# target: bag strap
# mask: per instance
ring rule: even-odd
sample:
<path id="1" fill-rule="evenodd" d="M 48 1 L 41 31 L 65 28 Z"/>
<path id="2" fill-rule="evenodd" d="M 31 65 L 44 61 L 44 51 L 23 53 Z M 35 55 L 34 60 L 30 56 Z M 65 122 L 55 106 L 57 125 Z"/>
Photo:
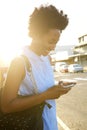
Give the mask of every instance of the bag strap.
<path id="1" fill-rule="evenodd" d="M 34 90 L 35 94 L 38 94 L 37 87 L 35 80 L 33 75 L 32 70 L 31 64 L 30 64 L 28 59 L 27 56 L 23 55 L 20 55 L 24 58 L 27 69 L 30 73 L 30 77 L 32 82 L 34 85 Z M 47 105 L 49 109 L 52 107 L 49 103 L 45 102 L 45 105 Z"/>
<path id="2" fill-rule="evenodd" d="M 27 56 L 23 55 L 21 55 L 23 58 L 25 62 L 27 70 L 30 72 L 31 70 L 31 65 L 29 61 L 28 60 Z"/>
<path id="3" fill-rule="evenodd" d="M 38 94 L 36 81 L 35 82 L 34 75 L 33 74 L 31 65 L 27 57 L 28 56 L 22 55 L 21 55 L 23 58 L 25 62 L 26 66 L 27 69 L 30 74 L 30 78 L 33 84 L 33 92 L 36 94 Z"/>

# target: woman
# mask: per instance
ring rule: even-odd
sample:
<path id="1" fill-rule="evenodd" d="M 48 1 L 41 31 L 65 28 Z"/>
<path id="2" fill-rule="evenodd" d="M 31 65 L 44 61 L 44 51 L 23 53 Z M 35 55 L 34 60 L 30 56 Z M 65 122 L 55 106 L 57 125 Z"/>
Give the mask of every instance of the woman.
<path id="1" fill-rule="evenodd" d="M 50 6 L 42 6 L 39 8 L 35 8 L 35 9 L 30 17 L 29 22 L 29 35 L 32 39 L 31 45 L 29 46 L 24 47 L 22 54 L 23 55 L 24 55 L 28 58 L 30 65 L 32 69 L 33 78 L 31 81 L 31 78 L 26 68 L 23 57 L 19 56 L 21 57 L 16 58 L 12 61 L 8 71 L 7 77 L 3 91 L 1 101 L 3 114 L 4 113 L 16 112 L 28 109 L 33 107 L 44 102 L 45 102 L 51 106 L 50 110 L 46 104 L 44 108 L 42 117 L 43 121 L 43 129 L 46 130 L 58 130 L 56 116 L 56 110 L 55 99 L 59 98 L 61 95 L 65 94 L 70 90 L 69 88 L 65 89 L 59 84 L 57 85 L 54 84 L 54 78 L 53 73 L 48 55 L 50 51 L 54 50 L 54 49 L 56 45 L 59 40 L 61 33 L 66 27 L 68 24 L 68 20 L 67 15 L 64 15 L 62 11 L 57 10 L 53 5 L 48 5 Z M 35 90 L 36 95 L 32 95 L 33 90 Z M 21 95 L 23 97 L 21 97 L 17 95 Z"/>

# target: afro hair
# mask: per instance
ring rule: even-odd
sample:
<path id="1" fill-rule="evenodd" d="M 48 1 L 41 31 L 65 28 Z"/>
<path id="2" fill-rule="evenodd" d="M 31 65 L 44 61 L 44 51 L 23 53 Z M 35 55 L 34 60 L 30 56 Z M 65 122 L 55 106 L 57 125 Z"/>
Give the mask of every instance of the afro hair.
<path id="1" fill-rule="evenodd" d="M 29 31 L 29 36 L 32 37 L 32 38 L 38 34 L 38 35 L 42 35 L 46 33 L 48 31 L 50 30 L 48 29 L 53 29 L 53 28 L 61 30 L 61 31 L 65 29 L 68 24 L 68 19 L 66 13 L 65 15 L 61 9 L 61 11 L 57 10 L 55 6 L 51 5 L 47 6 L 42 6 L 39 8 L 35 8 L 35 9 L 31 15 L 30 14 L 29 25 L 29 29 L 28 27 Z"/>

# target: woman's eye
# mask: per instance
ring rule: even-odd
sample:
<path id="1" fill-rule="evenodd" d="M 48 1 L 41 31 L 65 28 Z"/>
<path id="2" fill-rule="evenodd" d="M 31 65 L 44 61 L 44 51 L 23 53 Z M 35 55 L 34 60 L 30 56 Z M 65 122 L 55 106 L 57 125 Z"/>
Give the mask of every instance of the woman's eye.
<path id="1" fill-rule="evenodd" d="M 52 40 L 48 42 L 51 44 L 54 44 L 55 42 L 56 41 Z"/>
<path id="2" fill-rule="evenodd" d="M 53 44 L 53 42 L 49 42 L 49 44 Z"/>
<path id="3" fill-rule="evenodd" d="M 58 42 L 54 41 L 50 41 L 49 44 L 56 44 Z"/>

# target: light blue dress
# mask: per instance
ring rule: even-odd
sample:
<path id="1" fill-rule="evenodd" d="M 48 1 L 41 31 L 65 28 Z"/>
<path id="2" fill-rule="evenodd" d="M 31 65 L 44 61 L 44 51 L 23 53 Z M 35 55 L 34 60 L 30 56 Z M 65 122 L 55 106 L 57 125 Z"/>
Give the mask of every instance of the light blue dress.
<path id="1" fill-rule="evenodd" d="M 37 91 L 40 93 L 46 90 L 50 87 L 54 85 L 54 77 L 52 68 L 50 64 L 50 62 L 48 56 L 39 56 L 35 54 L 35 53 L 30 50 L 29 49 L 28 47 L 24 47 L 22 54 L 23 54 L 28 57 L 30 63 L 32 67 L 32 71 L 35 82 L 37 87 Z M 56 115 L 56 107 L 55 100 L 49 100 L 45 101 L 48 102 L 52 107 L 49 109 L 46 104 L 45 106 L 42 117 L 43 117 L 44 126 L 44 130 L 58 130 Z M 25 66 L 26 71 L 26 75 L 23 81 L 20 86 L 18 94 L 19 93 L 21 95 L 27 95 L 32 94 L 33 88 L 34 90 L 33 86 L 34 86 L 31 80 L 30 75 Z"/>

